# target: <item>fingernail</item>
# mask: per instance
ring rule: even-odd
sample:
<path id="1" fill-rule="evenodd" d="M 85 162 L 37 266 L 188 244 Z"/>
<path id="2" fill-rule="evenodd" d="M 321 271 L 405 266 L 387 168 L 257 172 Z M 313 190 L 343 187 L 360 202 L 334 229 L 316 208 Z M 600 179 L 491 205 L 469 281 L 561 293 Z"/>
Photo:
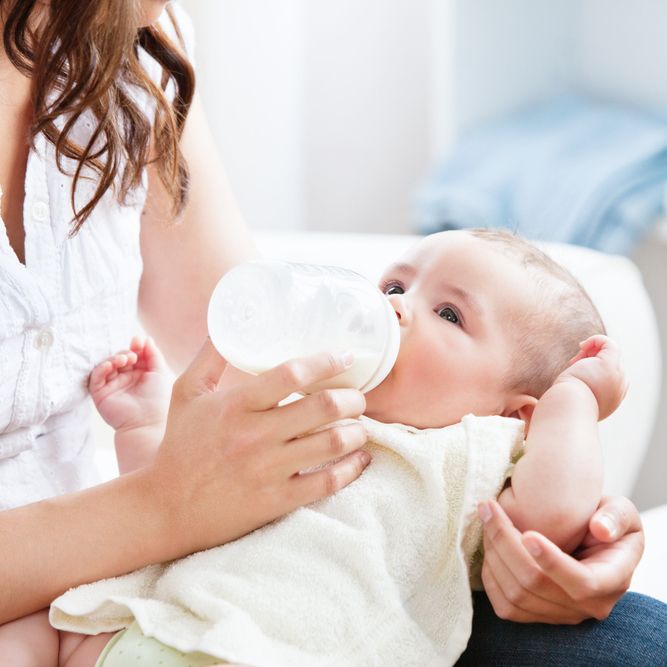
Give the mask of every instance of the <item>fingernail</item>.
<path id="1" fill-rule="evenodd" d="M 340 359 L 344 367 L 349 367 L 353 364 L 354 356 L 352 352 L 347 351 L 342 354 L 341 353 Z"/>
<path id="2" fill-rule="evenodd" d="M 529 539 L 524 541 L 524 545 L 532 556 L 537 557 L 542 554 L 542 549 L 538 541 Z"/>
<path id="3" fill-rule="evenodd" d="M 606 529 L 610 537 L 610 538 L 614 538 L 617 531 L 617 527 L 615 522 L 611 516 L 607 515 L 601 515 L 598 519 L 599 523 Z"/>
<path id="4" fill-rule="evenodd" d="M 364 450 L 363 449 L 360 453 L 360 455 L 361 461 L 364 467 L 368 465 L 371 461 L 371 457 L 369 453 Z"/>
<path id="5" fill-rule="evenodd" d="M 492 515 L 492 513 L 488 503 L 484 502 L 478 505 L 478 513 L 481 520 L 485 523 L 489 521 Z"/>

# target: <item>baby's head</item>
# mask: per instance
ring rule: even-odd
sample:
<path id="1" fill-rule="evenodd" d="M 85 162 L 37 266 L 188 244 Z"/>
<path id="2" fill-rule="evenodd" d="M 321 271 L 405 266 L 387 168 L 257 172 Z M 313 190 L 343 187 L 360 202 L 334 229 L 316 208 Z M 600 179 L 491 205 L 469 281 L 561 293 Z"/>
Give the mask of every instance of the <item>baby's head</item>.
<path id="1" fill-rule="evenodd" d="M 592 335 L 605 332 L 601 318 L 585 291 L 571 274 L 530 243 L 510 233 L 498 230 L 447 231 L 424 238 L 397 263 L 386 268 L 379 286 L 391 301 L 401 325 L 401 345 L 397 362 L 388 377 L 378 387 L 367 394 L 367 415 L 385 422 L 399 422 L 423 428 L 444 426 L 458 422 L 465 414 L 517 416 L 528 419 L 536 402 L 579 350 L 579 343 Z"/>

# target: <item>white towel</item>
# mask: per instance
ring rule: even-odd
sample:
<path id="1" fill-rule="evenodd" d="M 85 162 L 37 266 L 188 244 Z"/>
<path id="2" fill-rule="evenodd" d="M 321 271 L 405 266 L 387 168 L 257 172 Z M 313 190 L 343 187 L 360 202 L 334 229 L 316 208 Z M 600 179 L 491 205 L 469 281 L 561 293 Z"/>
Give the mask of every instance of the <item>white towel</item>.
<path id="1" fill-rule="evenodd" d="M 301 509 L 234 542 L 164 565 L 152 566 L 130 574 L 69 590 L 52 604 L 50 618 L 54 627 L 91 634 L 119 629 L 136 619 L 143 633 L 183 652 L 199 651 L 221 659 L 259 667 L 392 666 L 453 664 L 465 648 L 471 630 L 472 610 L 468 568 L 480 543 L 481 525 L 476 516 L 476 503 L 497 495 L 523 443 L 523 422 L 513 418 L 466 416 L 461 423 L 446 428 L 422 430 L 365 419 L 373 461 L 358 480 L 330 498 Z"/>

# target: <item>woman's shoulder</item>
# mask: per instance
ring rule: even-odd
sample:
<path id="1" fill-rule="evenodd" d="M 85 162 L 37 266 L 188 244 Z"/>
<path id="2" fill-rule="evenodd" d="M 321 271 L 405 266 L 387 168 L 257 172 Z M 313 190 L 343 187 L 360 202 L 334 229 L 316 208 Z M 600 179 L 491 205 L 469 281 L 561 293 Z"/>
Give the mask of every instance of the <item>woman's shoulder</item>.
<path id="1" fill-rule="evenodd" d="M 176 48 L 184 52 L 190 62 L 194 65 L 194 48 L 195 40 L 193 23 L 190 17 L 180 3 L 172 1 L 164 9 L 157 22 L 161 31 L 173 44 Z M 163 69 L 159 62 L 144 49 L 139 49 L 139 61 L 143 69 L 150 79 L 158 86 L 163 86 Z M 134 93 L 141 106 L 152 111 L 154 104 L 154 100 L 142 90 Z M 169 79 L 165 92 L 168 99 L 172 100 L 175 93 L 174 81 Z"/>
<path id="2" fill-rule="evenodd" d="M 174 43 L 178 45 L 184 50 L 191 62 L 194 62 L 195 34 L 194 26 L 191 18 L 180 2 L 173 0 L 166 7 L 158 21 L 161 28 L 170 38 Z"/>

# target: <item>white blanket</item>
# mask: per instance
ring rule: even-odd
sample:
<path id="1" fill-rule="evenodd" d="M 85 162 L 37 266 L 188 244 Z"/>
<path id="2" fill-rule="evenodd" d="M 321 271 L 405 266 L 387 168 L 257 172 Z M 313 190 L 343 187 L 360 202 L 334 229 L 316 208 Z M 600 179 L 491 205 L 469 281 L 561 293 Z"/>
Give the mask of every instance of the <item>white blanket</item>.
<path id="1" fill-rule="evenodd" d="M 184 652 L 199 651 L 226 660 L 259 667 L 292 667 L 453 664 L 466 646 L 473 618 L 468 570 L 480 544 L 481 526 L 476 517 L 476 503 L 498 494 L 523 443 L 523 422 L 512 418 L 466 416 L 461 423 L 446 428 L 422 430 L 365 419 L 373 461 L 358 480 L 330 498 L 301 509 L 234 542 L 163 565 L 154 565 L 130 574 L 70 590 L 52 604 L 50 618 L 54 627 L 91 634 L 119 629 L 136 619 L 144 634 Z"/>

